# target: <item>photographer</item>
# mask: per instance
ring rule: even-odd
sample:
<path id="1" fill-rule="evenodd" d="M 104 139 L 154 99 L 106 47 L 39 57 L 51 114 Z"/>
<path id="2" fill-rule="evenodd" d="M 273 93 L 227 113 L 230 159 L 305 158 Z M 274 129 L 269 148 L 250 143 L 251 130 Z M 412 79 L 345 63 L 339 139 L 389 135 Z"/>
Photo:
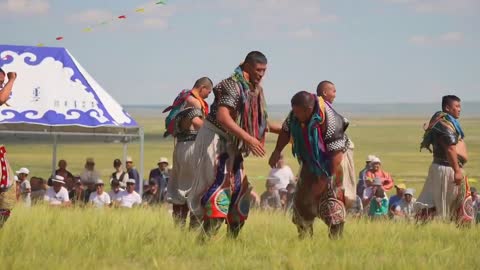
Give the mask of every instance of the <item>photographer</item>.
<path id="1" fill-rule="evenodd" d="M 16 72 L 9 72 L 6 74 L 0 67 L 0 106 L 6 103 L 6 102 L 9 98 L 10 97 L 14 82 L 15 81 L 17 76 Z M 5 77 L 6 77 L 8 78 L 8 82 L 4 85 Z"/>

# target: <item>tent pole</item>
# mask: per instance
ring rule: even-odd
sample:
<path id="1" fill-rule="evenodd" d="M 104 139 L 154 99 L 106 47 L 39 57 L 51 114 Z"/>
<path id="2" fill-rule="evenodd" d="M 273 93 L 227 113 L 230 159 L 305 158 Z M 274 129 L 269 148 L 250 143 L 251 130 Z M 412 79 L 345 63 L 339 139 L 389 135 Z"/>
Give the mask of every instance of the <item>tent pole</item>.
<path id="1" fill-rule="evenodd" d="M 53 137 L 53 141 L 52 164 L 52 176 L 56 175 L 55 174 L 57 161 L 57 136 L 59 135 L 54 134 Z"/>
<path id="2" fill-rule="evenodd" d="M 123 143 L 123 154 L 122 161 L 124 165 L 126 164 L 127 152 L 127 146 L 128 148 L 127 143 L 128 143 L 126 139 L 125 139 Z"/>
<path id="3" fill-rule="evenodd" d="M 144 132 L 143 128 L 140 128 L 139 130 L 140 142 L 140 173 L 139 171 L 140 177 L 140 186 L 139 188 L 140 193 L 141 197 L 143 193 L 144 177 Z"/>

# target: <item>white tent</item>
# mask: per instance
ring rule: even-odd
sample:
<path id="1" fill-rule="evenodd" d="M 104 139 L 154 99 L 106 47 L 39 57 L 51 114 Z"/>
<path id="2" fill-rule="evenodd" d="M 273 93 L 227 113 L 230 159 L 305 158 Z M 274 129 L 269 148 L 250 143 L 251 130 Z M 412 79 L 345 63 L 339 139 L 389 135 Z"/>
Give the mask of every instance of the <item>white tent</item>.
<path id="1" fill-rule="evenodd" d="M 0 107 L 0 136 L 32 136 L 47 135 L 53 137 L 53 147 L 52 170 L 55 170 L 56 160 L 57 138 L 61 136 L 88 136 L 113 138 L 124 143 L 124 162 L 126 157 L 127 143 L 136 138 L 140 138 L 140 177 L 143 178 L 144 169 L 143 154 L 144 137 L 143 130 L 136 122 L 88 73 L 65 48 L 0 45 L 0 66 L 5 72 L 16 71 L 18 75 L 10 98 L 7 103 Z M 142 192 L 143 183 L 139 187 Z"/>

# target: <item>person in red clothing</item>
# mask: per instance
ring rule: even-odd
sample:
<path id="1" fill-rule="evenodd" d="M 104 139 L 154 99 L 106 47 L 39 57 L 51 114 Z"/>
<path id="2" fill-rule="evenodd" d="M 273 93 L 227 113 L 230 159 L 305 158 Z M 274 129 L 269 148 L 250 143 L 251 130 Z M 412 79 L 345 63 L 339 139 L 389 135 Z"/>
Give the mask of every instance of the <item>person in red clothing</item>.
<path id="1" fill-rule="evenodd" d="M 374 158 L 371 163 L 371 167 L 369 171 L 367 171 L 366 176 L 367 179 L 369 179 L 373 181 L 373 179 L 377 178 L 381 179 L 382 183 L 382 186 L 385 191 L 388 191 L 392 189 L 394 185 L 394 181 L 390 174 L 382 169 L 381 166 L 381 160 L 378 158 Z"/>

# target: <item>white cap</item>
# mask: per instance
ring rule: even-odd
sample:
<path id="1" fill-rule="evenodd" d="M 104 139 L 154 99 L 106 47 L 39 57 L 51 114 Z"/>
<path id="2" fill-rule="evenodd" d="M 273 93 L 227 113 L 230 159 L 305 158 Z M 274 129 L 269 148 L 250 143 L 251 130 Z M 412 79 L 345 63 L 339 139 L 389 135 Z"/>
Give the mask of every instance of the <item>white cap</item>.
<path id="1" fill-rule="evenodd" d="M 371 162 L 372 163 L 380 163 L 381 165 L 381 161 L 378 157 L 374 157 Z"/>
<path id="2" fill-rule="evenodd" d="M 28 175 L 30 173 L 28 169 L 24 167 L 20 169 L 21 170 L 16 171 L 17 176 L 19 174 L 26 174 Z"/>
<path id="3" fill-rule="evenodd" d="M 103 180 L 99 179 L 97 179 L 97 182 L 96 180 L 95 185 L 104 185 L 104 184 Z"/>
<path id="4" fill-rule="evenodd" d="M 57 175 L 56 176 L 52 178 L 53 183 L 54 182 L 58 182 L 64 184 L 65 184 L 64 179 L 64 177 Z"/>
<path id="5" fill-rule="evenodd" d="M 407 190 L 403 193 L 406 195 L 408 194 L 412 196 L 414 195 L 414 190 L 409 188 L 410 189 L 405 189 Z"/>
<path id="6" fill-rule="evenodd" d="M 161 157 L 158 162 L 157 164 L 164 163 L 169 164 L 168 159 L 165 157 Z"/>
<path id="7" fill-rule="evenodd" d="M 367 162 L 371 162 L 377 157 L 374 155 L 368 155 L 366 161 Z"/>
<path id="8" fill-rule="evenodd" d="M 135 179 L 129 179 L 125 182 L 127 183 L 131 183 L 136 184 L 136 183 Z"/>
<path id="9" fill-rule="evenodd" d="M 133 162 L 133 160 L 131 156 L 127 156 L 126 158 L 126 162 Z"/>

